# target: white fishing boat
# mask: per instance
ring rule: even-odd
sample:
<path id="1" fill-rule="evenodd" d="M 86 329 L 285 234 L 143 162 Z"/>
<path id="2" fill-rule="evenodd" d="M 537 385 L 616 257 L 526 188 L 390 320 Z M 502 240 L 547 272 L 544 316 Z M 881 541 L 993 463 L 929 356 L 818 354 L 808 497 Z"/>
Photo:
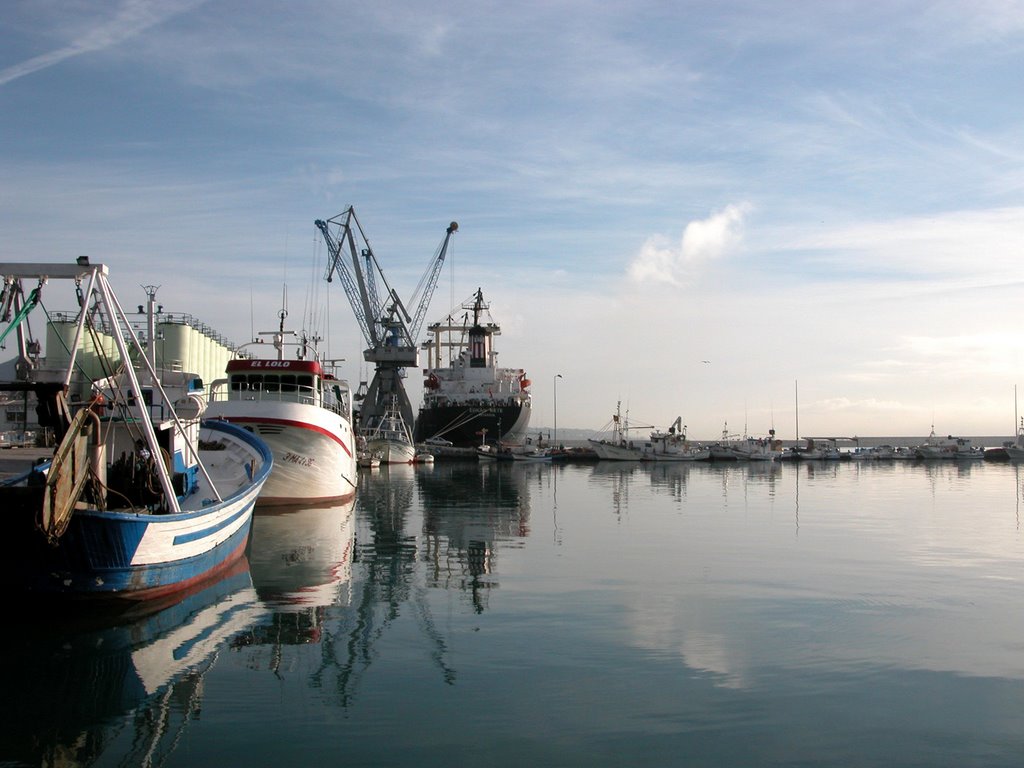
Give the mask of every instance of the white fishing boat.
<path id="1" fill-rule="evenodd" d="M 768 462 L 776 460 L 781 454 L 781 442 L 775 438 L 775 429 L 770 429 L 768 438 L 759 438 L 747 437 L 731 446 L 733 453 L 738 460 L 761 462 Z"/>
<path id="2" fill-rule="evenodd" d="M 274 455 L 274 468 L 259 498 L 260 505 L 333 503 L 353 498 L 356 487 L 356 454 L 353 427 L 351 393 L 348 383 L 331 374 L 306 334 L 285 330 L 286 310 L 280 310 L 278 331 L 259 334 L 271 337 L 275 355 L 265 357 L 240 357 L 227 363 L 226 378 L 213 382 L 208 415 L 234 423 L 260 436 L 270 447 Z M 254 342 L 239 348 L 239 352 L 267 346 Z"/>
<path id="3" fill-rule="evenodd" d="M 985 456 L 982 448 L 973 446 L 971 440 L 967 438 L 956 437 L 949 435 L 944 438 L 936 436 L 934 426 L 925 442 L 915 447 L 915 455 L 918 459 L 927 460 L 966 460 L 981 459 Z"/>
<path id="4" fill-rule="evenodd" d="M 410 431 L 402 416 L 394 396 L 387 402 L 383 415 L 370 428 L 365 436 L 367 449 L 370 453 L 378 456 L 382 464 L 411 464 L 415 461 L 416 449 Z"/>
<path id="5" fill-rule="evenodd" d="M 200 421 L 206 404 L 201 381 L 188 374 L 156 371 L 152 344 L 142 344 L 109 285 L 107 268 L 80 257 L 76 264 L 0 264 L 4 285 L 0 316 L 13 317 L 3 336 L 16 327 L 22 352 L 26 351 L 27 318 L 45 286 L 62 279 L 75 286 L 78 322 L 62 369 L 48 368 L 37 352 L 20 357 L 15 381 L 0 383 L 0 388 L 34 394 L 42 426 L 56 434 L 56 448 L 50 460 L 0 486 L 0 507 L 5 512 L 0 557 L 6 585 L 22 591 L 76 596 L 87 595 L 145 599 L 175 593 L 225 570 L 244 553 L 249 534 L 253 507 L 274 463 L 270 449 L 256 436 L 224 421 Z M 76 355 L 87 339 L 103 349 L 108 376 L 100 381 L 76 378 Z M 37 284 L 29 294 L 24 291 L 27 283 Z M 97 344 L 101 334 L 111 344 Z"/>
<path id="6" fill-rule="evenodd" d="M 727 422 L 724 422 L 721 437 L 718 441 L 709 446 L 709 451 L 711 460 L 716 461 L 737 461 L 737 454 L 733 451 L 733 447 L 738 444 L 738 435 L 729 433 Z"/>
<path id="7" fill-rule="evenodd" d="M 643 443 L 629 438 L 628 434 L 631 429 L 651 428 L 630 426 L 628 422 L 628 414 L 623 418 L 621 411 L 621 400 L 610 422 L 610 435 L 607 429 L 608 425 L 598 434 L 609 434 L 606 438 L 589 438 L 588 443 L 589 447 L 600 460 L 621 461 L 638 461 L 644 459 Z"/>
<path id="8" fill-rule="evenodd" d="M 655 461 L 665 462 L 702 461 L 710 459 L 712 453 L 708 447 L 689 443 L 686 434 L 686 426 L 682 424 L 680 416 L 666 431 L 656 430 L 651 432 L 648 443 L 645 447 L 644 458 Z"/>

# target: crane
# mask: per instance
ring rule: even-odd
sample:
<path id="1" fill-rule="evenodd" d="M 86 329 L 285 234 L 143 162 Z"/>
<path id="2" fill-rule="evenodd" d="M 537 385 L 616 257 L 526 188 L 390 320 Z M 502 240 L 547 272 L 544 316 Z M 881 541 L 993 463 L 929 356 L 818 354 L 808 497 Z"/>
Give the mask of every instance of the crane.
<path id="1" fill-rule="evenodd" d="M 414 415 L 402 381 L 405 367 L 419 366 L 418 335 L 437 283 L 452 236 L 458 229 L 458 223 L 451 221 L 441 244 L 435 252 L 411 297 L 411 304 L 416 307 L 411 315 L 397 292 L 388 282 L 351 205 L 331 219 L 314 221 L 328 248 L 328 262 L 325 280 L 332 283 L 336 275 L 341 282 L 367 346 L 363 354 L 365 361 L 375 364 L 375 373 L 359 408 L 359 428 L 366 433 L 378 423 L 390 402 L 395 406 L 408 426 L 412 428 Z"/>

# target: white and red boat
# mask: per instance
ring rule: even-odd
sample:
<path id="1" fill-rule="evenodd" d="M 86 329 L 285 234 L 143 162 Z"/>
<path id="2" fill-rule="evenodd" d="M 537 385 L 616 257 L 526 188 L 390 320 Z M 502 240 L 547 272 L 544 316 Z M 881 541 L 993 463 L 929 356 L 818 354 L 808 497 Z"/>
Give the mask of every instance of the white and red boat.
<path id="1" fill-rule="evenodd" d="M 353 429 L 351 392 L 348 383 L 327 372 L 307 337 L 283 330 L 286 311 L 281 311 L 279 331 L 271 334 L 277 354 L 275 358 L 246 358 L 231 360 L 226 369 L 227 378 L 213 382 L 207 417 L 224 419 L 254 432 L 270 446 L 274 457 L 274 467 L 257 502 L 260 506 L 328 503 L 349 500 L 355 495 L 357 479 L 356 447 Z M 285 357 L 285 346 L 296 346 L 296 354 L 290 358 Z M 284 341 L 288 335 L 298 338 L 294 343 Z"/>

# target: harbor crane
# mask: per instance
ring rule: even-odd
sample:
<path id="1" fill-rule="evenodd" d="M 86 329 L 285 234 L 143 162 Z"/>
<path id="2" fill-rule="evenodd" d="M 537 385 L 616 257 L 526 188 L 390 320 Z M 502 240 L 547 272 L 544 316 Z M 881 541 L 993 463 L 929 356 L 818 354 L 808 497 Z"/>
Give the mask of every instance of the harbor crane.
<path id="1" fill-rule="evenodd" d="M 376 426 L 389 408 L 397 410 L 411 431 L 414 421 L 414 413 L 402 381 L 405 367 L 419 367 L 418 335 L 437 283 L 452 236 L 458 229 L 457 222 L 451 222 L 441 244 L 435 252 L 411 297 L 409 305 L 416 307 L 411 315 L 395 289 L 389 284 L 352 207 L 330 219 L 314 221 L 328 247 L 328 262 L 325 280 L 332 283 L 336 275 L 342 284 L 367 346 L 363 354 L 364 360 L 375 365 L 375 373 L 360 403 L 358 427 L 365 434 Z"/>

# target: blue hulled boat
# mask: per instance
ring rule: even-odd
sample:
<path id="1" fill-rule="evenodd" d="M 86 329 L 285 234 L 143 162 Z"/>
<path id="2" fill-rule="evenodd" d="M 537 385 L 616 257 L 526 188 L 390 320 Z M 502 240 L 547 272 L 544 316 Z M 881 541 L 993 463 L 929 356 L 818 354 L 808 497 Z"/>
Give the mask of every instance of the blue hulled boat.
<path id="1" fill-rule="evenodd" d="M 0 563 L 5 584 L 20 591 L 39 594 L 110 596 L 145 599 L 180 591 L 229 567 L 243 554 L 249 535 L 254 504 L 273 465 L 272 453 L 259 437 L 226 422 L 201 419 L 206 405 L 202 381 L 186 372 L 156 371 L 151 345 L 142 344 L 107 282 L 107 268 L 81 259 L 75 264 L 0 264 L 5 286 L 0 311 L 12 320 L 4 334 L 16 327 L 20 340 L 27 338 L 27 320 L 45 285 L 57 279 L 72 280 L 79 293 L 79 318 L 73 341 L 51 359 L 65 362 L 61 369 L 39 358 L 38 347 L 19 341 L 22 352 L 15 381 L 0 382 L 0 388 L 25 392 L 35 403 L 41 426 L 54 434 L 53 455 L 28 472 L 0 483 L 0 506 L 3 510 Z"/>

